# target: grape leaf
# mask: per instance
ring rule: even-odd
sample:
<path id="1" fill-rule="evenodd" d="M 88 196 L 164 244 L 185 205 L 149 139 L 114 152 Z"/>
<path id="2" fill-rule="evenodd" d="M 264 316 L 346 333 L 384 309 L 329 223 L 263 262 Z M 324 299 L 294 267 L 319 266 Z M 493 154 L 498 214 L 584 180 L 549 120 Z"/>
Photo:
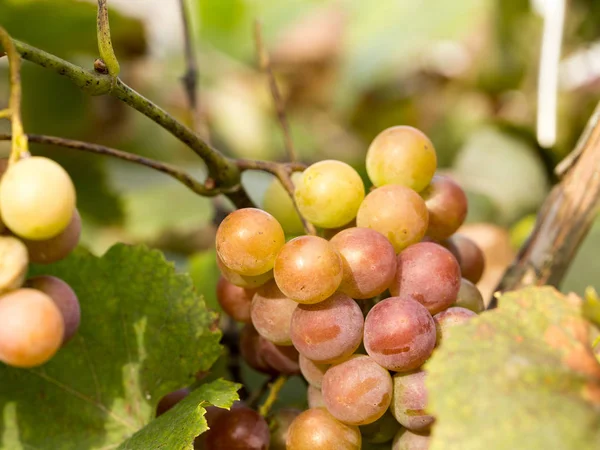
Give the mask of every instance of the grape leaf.
<path id="1" fill-rule="evenodd" d="M 125 450 L 138 450 L 157 449 L 178 450 L 191 449 L 194 438 L 207 430 L 208 426 L 204 415 L 206 411 L 204 406 L 211 405 L 229 409 L 234 402 L 239 399 L 237 392 L 241 385 L 222 380 L 216 380 L 211 383 L 205 384 L 191 393 L 171 410 L 154 420 L 121 445 L 118 449 Z"/>
<path id="2" fill-rule="evenodd" d="M 31 271 L 33 275 L 46 274 L 60 277 L 72 286 L 81 301 L 82 320 L 79 332 L 49 363 L 31 370 L 15 369 L 0 365 L 0 411 L 4 412 L 0 424 L 0 448 L 12 449 L 27 448 L 58 450 L 80 450 L 113 448 L 131 436 L 151 420 L 158 400 L 165 394 L 193 382 L 195 373 L 208 370 L 221 353 L 220 334 L 215 325 L 216 315 L 207 309 L 202 298 L 196 293 L 189 276 L 176 273 L 173 264 L 166 261 L 160 252 L 141 246 L 128 246 L 120 244 L 112 247 L 101 259 L 79 249 L 63 261 L 49 266 L 34 266 Z"/>
<path id="3" fill-rule="evenodd" d="M 452 328 L 444 339 L 444 343 L 434 354 L 425 367 L 428 371 L 429 411 L 437 418 L 432 435 L 431 450 L 510 449 L 544 450 L 548 449 L 575 450 L 597 449 L 600 441 L 600 366 L 593 355 L 590 346 L 590 324 L 581 315 L 581 300 L 574 295 L 567 297 L 549 287 L 524 289 L 503 295 L 499 300 L 499 308 L 483 314 L 462 326 Z"/>

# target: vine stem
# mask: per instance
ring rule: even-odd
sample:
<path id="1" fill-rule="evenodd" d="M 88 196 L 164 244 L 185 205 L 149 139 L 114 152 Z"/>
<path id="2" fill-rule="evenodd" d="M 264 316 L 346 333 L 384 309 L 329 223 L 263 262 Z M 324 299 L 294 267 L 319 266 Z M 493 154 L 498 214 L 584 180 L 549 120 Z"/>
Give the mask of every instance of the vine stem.
<path id="1" fill-rule="evenodd" d="M 100 56 L 106 66 L 109 76 L 116 78 L 120 72 L 120 66 L 114 51 L 111 38 L 108 13 L 107 0 L 98 0 L 97 25 L 97 39 Z"/>
<path id="2" fill-rule="evenodd" d="M 269 414 L 270 410 L 274 403 L 277 399 L 279 393 L 287 380 L 287 376 L 281 374 L 274 382 L 270 384 L 268 397 L 265 401 L 260 407 L 258 411 L 261 416 L 265 417 Z"/>
<path id="3" fill-rule="evenodd" d="M 6 118 L 10 118 L 11 122 L 12 135 L 11 152 L 9 162 L 11 164 L 17 161 L 21 158 L 29 155 L 27 137 L 24 132 L 21 115 L 21 105 L 22 91 L 20 75 L 21 59 L 12 39 L 6 30 L 0 26 L 0 42 L 9 61 L 10 79 L 10 88 L 9 105 L 8 109 L 1 111 L 1 117 Z"/>

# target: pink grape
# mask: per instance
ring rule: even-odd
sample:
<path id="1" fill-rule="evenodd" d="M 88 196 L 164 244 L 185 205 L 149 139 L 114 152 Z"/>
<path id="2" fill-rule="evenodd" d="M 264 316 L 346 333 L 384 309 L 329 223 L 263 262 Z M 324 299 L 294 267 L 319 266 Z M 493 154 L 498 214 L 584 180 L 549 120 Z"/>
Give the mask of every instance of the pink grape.
<path id="1" fill-rule="evenodd" d="M 265 450 L 269 449 L 270 439 L 270 432 L 269 427 L 265 419 L 257 412 L 245 406 L 242 406 L 232 409 L 218 416 L 214 421 L 205 439 L 204 443 L 206 450 Z"/>
<path id="2" fill-rule="evenodd" d="M 322 391 L 314 386 L 309 385 L 307 389 L 307 399 L 309 408 L 325 407 L 325 403 L 323 397 Z"/>
<path id="3" fill-rule="evenodd" d="M 259 334 L 275 344 L 280 345 L 292 345 L 290 334 L 290 328 L 292 315 L 298 304 L 285 296 L 277 286 L 274 279 L 261 287 L 256 291 L 251 304 L 251 314 L 252 322 Z"/>
<path id="4" fill-rule="evenodd" d="M 251 324 L 246 324 L 242 330 L 240 337 L 240 352 L 243 359 L 248 365 L 256 370 L 266 374 L 273 375 L 281 374 L 288 375 L 293 375 L 301 373 L 298 362 L 298 351 L 293 346 L 278 346 L 269 341 L 259 334 Z"/>
<path id="5" fill-rule="evenodd" d="M 316 388 L 320 389 L 322 384 L 322 380 L 325 373 L 330 366 L 327 364 L 322 364 L 316 363 L 307 358 L 301 354 L 299 358 L 299 363 L 301 372 L 306 381 L 311 385 L 316 387 Z"/>
<path id="6" fill-rule="evenodd" d="M 462 278 L 460 287 L 457 299 L 453 306 L 456 306 L 466 308 L 478 314 L 485 309 L 484 301 L 481 293 L 477 287 L 473 283 L 466 279 Z"/>
<path id="7" fill-rule="evenodd" d="M 429 185 L 421 194 L 425 201 L 429 214 L 429 219 L 427 235 L 437 240 L 442 240 L 449 237 L 458 230 L 465 220 L 468 208 L 466 195 L 460 186 L 449 177 L 440 175 L 435 175 Z"/>
<path id="8" fill-rule="evenodd" d="M 427 399 L 427 392 L 425 384 L 426 373 L 422 370 L 406 374 L 400 373 L 393 376 L 393 396 L 390 409 L 392 414 L 400 424 L 412 431 L 421 432 L 428 430 L 434 421 L 434 417 L 426 413 Z"/>
<path id="9" fill-rule="evenodd" d="M 428 435 L 413 433 L 411 430 L 403 429 L 398 432 L 394 438 L 392 448 L 391 450 L 428 450 L 430 443 L 430 438 Z"/>
<path id="10" fill-rule="evenodd" d="M 292 423 L 289 429 L 286 450 L 361 450 L 361 435 L 358 427 L 344 424 L 336 419 L 324 408 L 312 408 L 305 411 L 296 418 Z"/>
<path id="11" fill-rule="evenodd" d="M 437 340 L 438 345 L 440 344 L 444 336 L 449 328 L 468 322 L 472 318 L 477 316 L 477 314 L 468 309 L 460 307 L 451 307 L 433 316 L 433 318 L 436 324 Z"/>
<path id="12" fill-rule="evenodd" d="M 216 294 L 219 304 L 225 313 L 236 321 L 247 323 L 251 321 L 250 314 L 252 299 L 256 291 L 253 289 L 245 289 L 235 285 L 226 280 L 224 277 L 220 277 L 217 283 Z"/>

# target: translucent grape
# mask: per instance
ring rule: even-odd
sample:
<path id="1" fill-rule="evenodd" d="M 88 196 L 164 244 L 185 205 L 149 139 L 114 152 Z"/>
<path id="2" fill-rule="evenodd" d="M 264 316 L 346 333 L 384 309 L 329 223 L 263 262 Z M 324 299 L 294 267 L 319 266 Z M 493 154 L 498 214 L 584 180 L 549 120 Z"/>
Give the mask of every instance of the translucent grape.
<path id="1" fill-rule="evenodd" d="M 424 201 L 415 191 L 400 185 L 388 185 L 376 189 L 369 193 L 361 205 L 357 215 L 357 227 L 371 228 L 385 236 L 392 244 L 396 252 L 399 252 L 408 246 L 421 240 L 425 234 L 428 224 L 428 212 Z"/>
<path id="2" fill-rule="evenodd" d="M 171 392 L 162 397 L 159 401 L 156 408 L 156 418 L 163 414 L 169 410 L 182 400 L 191 392 L 189 388 L 186 387 L 181 389 Z"/>
<path id="3" fill-rule="evenodd" d="M 297 350 L 291 346 L 277 346 L 260 335 L 251 324 L 246 324 L 241 333 L 240 338 L 240 352 L 243 359 L 248 365 L 256 370 L 266 374 L 273 375 L 281 374 L 290 375 L 299 374 L 300 372 L 298 361 L 299 356 Z"/>
<path id="4" fill-rule="evenodd" d="M 361 450 L 361 435 L 358 427 L 344 424 L 335 419 L 325 408 L 312 408 L 305 411 L 295 419 L 289 429 L 287 441 L 287 450 Z"/>
<path id="5" fill-rule="evenodd" d="M 425 411 L 427 404 L 427 391 L 425 385 L 426 374 L 423 370 L 405 374 L 399 373 L 394 375 L 393 380 L 393 398 L 391 404 L 390 410 L 392 414 L 401 425 L 413 431 L 422 432 L 428 430 L 434 421 L 434 418 Z"/>
<path id="6" fill-rule="evenodd" d="M 14 233 L 20 237 L 32 240 L 44 240 L 52 238 L 65 230 L 72 218 L 75 210 L 76 195 L 74 186 L 67 172 L 57 163 L 47 158 L 41 157 L 28 157 L 10 166 L 3 176 L 0 182 L 0 210 L 4 224 Z"/>
<path id="7" fill-rule="evenodd" d="M 0 236 L 0 294 L 2 294 L 18 288 L 22 285 L 28 269 L 28 256 L 26 246 L 18 239 L 11 236 Z"/>
<path id="8" fill-rule="evenodd" d="M 415 128 L 408 126 L 395 126 L 382 131 L 373 141 L 368 150 L 366 158 L 366 166 L 369 177 L 375 186 L 381 186 L 391 184 L 397 184 L 405 186 L 419 192 L 427 186 L 433 177 L 437 167 L 437 158 L 434 146 L 424 133 Z"/>
<path id="9" fill-rule="evenodd" d="M 271 270 L 263 274 L 255 276 L 247 276 L 241 275 L 228 268 L 217 255 L 216 260 L 222 276 L 228 281 L 234 285 L 240 287 L 247 289 L 255 289 L 263 285 L 270 280 L 273 279 L 273 271 Z"/>
<path id="10" fill-rule="evenodd" d="M 303 234 L 304 230 L 302 222 L 299 215 L 294 206 L 292 199 L 279 180 L 274 178 L 265 192 L 263 200 L 263 209 L 274 216 L 281 225 L 285 233 L 291 235 L 298 235 Z M 302 172 L 294 172 L 291 177 L 293 184 L 297 185 L 299 180 L 302 176 Z"/>
<path id="11" fill-rule="evenodd" d="M 341 257 L 332 245 L 324 239 L 316 236 L 301 236 L 290 241 L 282 248 L 275 261 L 274 274 L 278 287 L 289 298 L 300 303 L 309 304 L 321 302 L 333 294 L 342 282 L 343 270 Z"/>
<path id="12" fill-rule="evenodd" d="M 60 311 L 64 322 L 64 331 L 63 344 L 69 341 L 75 334 L 79 328 L 81 317 L 81 313 L 79 301 L 74 291 L 67 283 L 60 279 L 52 276 L 38 276 L 27 280 L 26 286 L 42 292 L 51 298 Z"/>
<path id="13" fill-rule="evenodd" d="M 291 330 L 291 338 L 296 349 L 307 358 L 317 363 L 331 363 L 349 356 L 357 349 L 361 342 L 364 322 L 362 311 L 355 301 L 343 293 L 336 293 L 325 301 L 312 305 L 299 305 L 292 315 Z"/>
<path id="14" fill-rule="evenodd" d="M 253 298 L 251 306 L 251 319 L 254 326 L 259 333 L 268 340 L 278 345 L 292 345 L 290 333 L 290 328 L 292 315 L 298 304 L 284 295 L 278 287 L 274 280 L 272 280 L 259 288 Z"/>
<path id="15" fill-rule="evenodd" d="M 286 450 L 286 442 L 289 430 L 289 428 L 296 417 L 300 415 L 303 411 L 293 408 L 282 408 L 270 416 L 269 421 L 271 432 L 271 437 L 269 450 Z"/>
<path id="16" fill-rule="evenodd" d="M 233 212 L 224 219 L 218 228 L 216 236 L 216 246 L 217 252 L 223 264 L 235 272 L 247 276 L 255 276 L 263 274 L 272 269 L 277 254 L 285 242 L 285 235 L 281 226 L 273 216 L 266 212 L 255 208 L 245 208 Z"/>
<path id="17" fill-rule="evenodd" d="M 359 427 L 361 432 L 362 438 L 366 441 L 373 444 L 379 444 L 392 441 L 392 440 L 400 428 L 400 425 L 388 410 L 383 416 L 376 421 L 370 424 L 361 426 Z"/>
<path id="18" fill-rule="evenodd" d="M 409 298 L 391 297 L 376 304 L 369 312 L 365 320 L 364 333 L 364 345 L 367 352 L 378 364 L 389 370 L 396 371 L 408 371 L 420 367 L 430 356 L 435 346 L 436 340 L 436 329 L 433 319 L 425 307 L 418 302 Z"/>
<path id="19" fill-rule="evenodd" d="M 463 307 L 472 311 L 478 314 L 485 309 L 484 302 L 482 295 L 478 288 L 473 283 L 462 277 L 460 287 L 457 299 L 453 306 Z"/>
<path id="20" fill-rule="evenodd" d="M 322 387 L 323 398 L 328 411 L 337 419 L 347 424 L 356 425 L 362 425 L 373 423 L 383 415 L 390 405 L 392 394 L 392 379 L 388 371 L 379 365 L 371 357 L 364 355 L 356 355 L 341 363 L 333 366 L 324 375 Z"/>
<path id="21" fill-rule="evenodd" d="M 435 175 L 429 185 L 421 194 L 425 201 L 429 214 L 429 220 L 428 224 L 427 235 L 437 240 L 442 240 L 449 237 L 458 230 L 465 220 L 468 208 L 466 195 L 460 186 L 449 177 L 440 175 Z"/>
<path id="22" fill-rule="evenodd" d="M 402 429 L 395 435 L 391 450 L 428 450 L 430 443 L 430 437 L 427 435 L 414 433 L 406 429 Z"/>
<path id="23" fill-rule="evenodd" d="M 460 267 L 457 260 L 450 252 L 440 245 L 429 242 L 421 242 L 408 247 L 399 254 L 397 260 L 397 270 L 396 275 L 389 289 L 392 295 L 403 297 L 411 297 L 425 306 L 432 315 L 449 307 L 455 302 L 460 288 L 461 276 Z"/>
<path id="24" fill-rule="evenodd" d="M 63 259 L 71 253 L 79 243 L 81 232 L 81 218 L 77 209 L 75 209 L 73 216 L 66 229 L 54 237 L 46 240 L 34 240 L 22 239 L 27 248 L 30 262 L 41 264 L 49 264 Z"/>
<path id="25" fill-rule="evenodd" d="M 230 410 L 218 416 L 214 421 L 211 428 L 207 434 L 204 443 L 206 450 L 265 450 L 269 449 L 270 437 L 269 427 L 265 419 L 255 411 L 247 407 L 238 407 Z"/>
<path id="26" fill-rule="evenodd" d="M 314 408 L 325 407 L 325 403 L 323 397 L 322 391 L 314 386 L 309 385 L 307 389 L 307 400 L 309 408 Z"/>
<path id="27" fill-rule="evenodd" d="M 0 361 L 12 366 L 26 368 L 42 365 L 50 359 L 57 351 L 63 342 L 64 330 L 64 323 L 60 311 L 52 299 L 48 295 L 33 289 L 23 288 L 11 292 L 0 297 Z"/>
<path id="28" fill-rule="evenodd" d="M 477 316 L 477 314 L 468 309 L 460 307 L 451 307 L 434 315 L 433 318 L 436 324 L 437 340 L 437 344 L 439 345 L 448 329 L 455 326 L 468 322 L 472 318 Z"/>
<path id="29" fill-rule="evenodd" d="M 247 289 L 234 285 L 222 276 L 217 281 L 216 292 L 217 301 L 225 313 L 236 321 L 246 323 L 251 322 L 251 309 L 252 299 L 256 291 L 255 289 Z"/>
<path id="30" fill-rule="evenodd" d="M 301 354 L 299 358 L 299 363 L 301 372 L 306 381 L 311 385 L 319 389 L 321 388 L 322 382 L 323 377 L 329 366 L 328 364 L 322 364 L 316 363 Z"/>
<path id="31" fill-rule="evenodd" d="M 350 228 L 340 232 L 332 238 L 330 242 L 337 250 L 341 256 L 343 265 L 343 279 L 338 290 L 355 299 L 367 299 L 380 294 L 388 288 L 394 278 L 396 270 L 396 255 L 393 246 L 383 235 L 369 228 Z"/>
<path id="32" fill-rule="evenodd" d="M 342 226 L 354 219 L 365 194 L 362 180 L 359 174 L 349 165 L 340 161 L 332 160 L 326 160 L 315 163 L 305 170 L 299 180 L 295 190 L 295 200 L 302 215 L 309 221 L 317 226 L 325 228 L 334 228 Z"/>
<path id="33" fill-rule="evenodd" d="M 481 279 L 485 268 L 485 258 L 483 252 L 473 240 L 461 234 L 454 234 L 449 240 L 459 254 L 457 258 L 460 264 L 461 272 L 463 277 L 475 284 Z M 452 246 L 448 246 L 449 250 L 451 250 Z"/>

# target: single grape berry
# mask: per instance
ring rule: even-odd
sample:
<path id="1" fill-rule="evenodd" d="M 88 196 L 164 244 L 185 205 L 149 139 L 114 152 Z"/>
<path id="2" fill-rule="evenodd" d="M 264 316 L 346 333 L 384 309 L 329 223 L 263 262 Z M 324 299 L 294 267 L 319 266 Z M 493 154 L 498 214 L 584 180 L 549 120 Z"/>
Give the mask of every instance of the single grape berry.
<path id="1" fill-rule="evenodd" d="M 81 218 L 77 209 L 75 209 L 73 216 L 66 229 L 56 236 L 46 240 L 34 240 L 22 239 L 27 248 L 30 262 L 41 264 L 49 264 L 63 259 L 71 253 L 79 243 L 81 232 Z"/>
<path id="2" fill-rule="evenodd" d="M 390 409 L 392 414 L 400 424 L 412 431 L 423 432 L 429 429 L 434 421 L 434 417 L 426 413 L 427 399 L 427 390 L 425 385 L 426 373 L 421 370 L 414 372 L 405 374 L 401 373 L 395 374 L 393 378 L 393 396 Z"/>
<path id="3" fill-rule="evenodd" d="M 285 244 L 279 253 L 275 262 L 274 273 L 276 282 L 280 290 L 289 298 L 299 303 L 310 304 L 321 302 L 333 294 L 337 289 L 342 281 L 343 273 L 342 261 L 340 255 L 330 243 L 324 239 L 316 236 L 302 236 L 291 240 Z"/>
<path id="4" fill-rule="evenodd" d="M 41 365 L 48 361 L 57 351 L 63 342 L 64 330 L 64 322 L 60 311 L 52 299 L 47 295 L 39 291 L 28 288 L 21 288 L 0 297 L 0 361 L 15 367 L 28 368 Z"/>
<path id="5" fill-rule="evenodd" d="M 256 291 L 251 304 L 251 320 L 258 333 L 268 340 L 277 345 L 292 345 L 290 330 L 292 315 L 298 304 L 284 295 L 278 287 L 274 280 L 272 280 L 261 287 Z"/>
<path id="6" fill-rule="evenodd" d="M 300 354 L 299 361 L 300 369 L 303 376 L 308 383 L 313 386 L 320 389 L 322 384 L 322 380 L 325 373 L 330 366 L 327 364 L 320 364 L 313 361 Z"/>
<path id="7" fill-rule="evenodd" d="M 453 247 L 457 252 L 457 259 L 460 265 L 462 277 L 463 277 L 475 284 L 481 279 L 485 268 L 485 258 L 483 252 L 473 240 L 461 234 L 455 234 L 450 238 L 448 240 L 449 244 L 447 247 L 451 252 Z"/>
<path id="8" fill-rule="evenodd" d="M 186 387 L 181 389 L 171 392 L 162 397 L 159 401 L 156 408 L 156 418 L 163 414 L 169 410 L 186 397 L 191 391 L 189 388 Z"/>
<path id="9" fill-rule="evenodd" d="M 258 333 L 252 324 L 247 324 L 242 330 L 240 337 L 240 353 L 245 362 L 251 367 L 260 372 L 270 375 L 275 375 L 279 374 L 292 375 L 299 374 L 300 370 L 298 361 L 299 355 L 297 350 L 292 346 L 278 346 L 269 341 Z"/>
<path id="10" fill-rule="evenodd" d="M 23 238 L 33 240 L 45 240 L 56 236 L 66 229 L 72 219 L 75 209 L 76 196 L 74 186 L 67 172 L 57 163 L 47 158 L 41 157 L 30 157 L 21 160 L 9 167 L 0 181 L 0 209 L 4 224 L 14 233 Z"/>
<path id="11" fill-rule="evenodd" d="M 397 421 L 388 410 L 383 416 L 376 421 L 370 424 L 361 426 L 359 427 L 364 440 L 372 444 L 378 444 L 390 442 L 401 427 Z"/>
<path id="12" fill-rule="evenodd" d="M 344 424 L 336 419 L 324 408 L 312 408 L 305 411 L 294 420 L 289 428 L 287 440 L 287 450 L 361 450 L 361 435 L 358 427 Z"/>
<path id="13" fill-rule="evenodd" d="M 399 185 L 387 185 L 374 190 L 367 195 L 360 207 L 357 216 L 357 226 L 372 229 L 379 232 L 389 240 L 397 253 L 412 244 L 420 241 L 425 234 L 428 224 L 428 212 L 424 200 L 412 189 Z"/>
<path id="14" fill-rule="evenodd" d="M 303 412 L 302 411 L 294 408 L 282 408 L 271 415 L 268 420 L 271 432 L 270 446 L 268 450 L 286 450 L 286 441 L 292 421 Z"/>
<path id="15" fill-rule="evenodd" d="M 18 288 L 22 285 L 27 272 L 28 264 L 28 256 L 26 246 L 18 239 L 11 236 L 0 236 L 0 295 Z"/>
<path id="16" fill-rule="evenodd" d="M 216 235 L 216 250 L 224 265 L 241 275 L 250 276 L 262 275 L 272 269 L 277 254 L 285 242 L 285 235 L 281 226 L 273 216 L 266 212 L 255 208 L 244 208 L 230 213 L 219 225 Z"/>
<path id="17" fill-rule="evenodd" d="M 457 297 L 457 299 L 453 306 L 456 306 L 466 308 L 478 314 L 484 310 L 485 308 L 483 297 L 480 291 L 473 283 L 463 277 L 461 280 L 461 285 Z"/>
<path id="18" fill-rule="evenodd" d="M 211 428 L 206 434 L 204 445 L 207 450 L 265 450 L 269 449 L 270 439 L 270 434 L 269 427 L 265 419 L 255 411 L 247 407 L 240 406 L 232 409 L 218 416 L 214 421 Z"/>
<path id="19" fill-rule="evenodd" d="M 281 225 L 285 233 L 289 235 L 299 235 L 303 234 L 304 230 L 303 224 L 299 215 L 289 194 L 278 179 L 274 178 L 265 192 L 263 200 L 263 209 L 274 216 Z M 302 176 L 302 172 L 294 172 L 291 176 L 293 184 L 297 185 L 299 180 Z"/>
<path id="20" fill-rule="evenodd" d="M 349 165 L 340 161 L 332 160 L 326 160 L 315 163 L 305 170 L 299 180 L 295 190 L 295 200 L 301 214 L 310 222 L 322 228 L 334 228 L 342 226 L 353 220 L 365 195 L 363 182 L 359 174 Z"/>
<path id="21" fill-rule="evenodd" d="M 221 275 L 217 283 L 216 290 L 217 301 L 225 313 L 236 321 L 247 323 L 251 321 L 250 314 L 252 299 L 256 291 L 255 289 L 245 289 L 237 286 L 231 283 Z"/>
<path id="22" fill-rule="evenodd" d="M 252 276 L 247 276 L 239 274 L 227 267 L 222 261 L 218 255 L 216 257 L 217 265 L 223 277 L 232 284 L 239 287 L 247 289 L 255 289 L 263 285 L 270 280 L 273 279 L 273 271 L 271 270 L 263 274 Z"/>
<path id="23" fill-rule="evenodd" d="M 428 435 L 415 433 L 407 429 L 403 429 L 398 432 L 394 438 L 391 450 L 428 450 L 430 443 L 430 438 Z"/>
<path id="24" fill-rule="evenodd" d="M 466 219 L 468 208 L 466 195 L 460 186 L 449 177 L 441 175 L 435 175 L 429 185 L 421 194 L 425 201 L 429 214 L 429 219 L 427 235 L 437 240 L 442 240 L 447 238 L 457 231 Z"/>
<path id="25" fill-rule="evenodd" d="M 438 345 L 441 343 L 444 336 L 449 328 L 468 322 L 472 318 L 477 316 L 477 314 L 468 309 L 460 307 L 451 307 L 433 316 L 433 318 L 436 324 L 437 340 Z"/>
<path id="26" fill-rule="evenodd" d="M 366 166 L 369 177 L 376 187 L 391 184 L 397 184 L 405 186 L 419 192 L 429 184 L 437 168 L 437 158 L 434 146 L 424 133 L 415 128 L 408 126 L 395 126 L 382 131 L 373 141 L 368 150 L 366 158 Z"/>

